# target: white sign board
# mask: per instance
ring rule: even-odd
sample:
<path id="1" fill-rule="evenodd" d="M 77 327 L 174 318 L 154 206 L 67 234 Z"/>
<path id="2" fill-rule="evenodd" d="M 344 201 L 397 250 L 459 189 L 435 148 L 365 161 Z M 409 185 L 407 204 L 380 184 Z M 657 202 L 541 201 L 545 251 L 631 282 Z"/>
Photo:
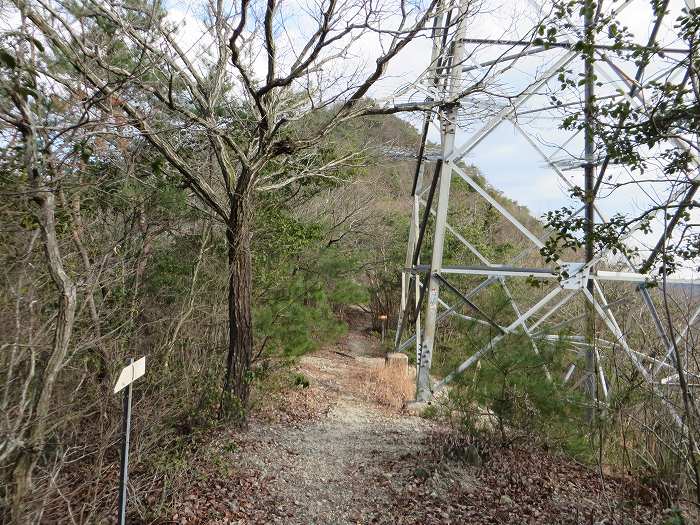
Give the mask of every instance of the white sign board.
<path id="1" fill-rule="evenodd" d="M 122 369 L 122 370 L 114 387 L 114 393 L 118 392 L 145 374 L 145 356 Z"/>

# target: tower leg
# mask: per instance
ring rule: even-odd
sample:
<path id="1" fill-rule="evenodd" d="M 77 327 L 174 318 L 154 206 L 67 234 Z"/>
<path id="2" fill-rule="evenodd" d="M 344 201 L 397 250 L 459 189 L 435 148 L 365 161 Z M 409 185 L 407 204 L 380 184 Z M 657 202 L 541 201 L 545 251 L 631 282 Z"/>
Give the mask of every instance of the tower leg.
<path id="1" fill-rule="evenodd" d="M 436 333 L 437 315 L 440 281 L 433 274 L 439 274 L 442 268 L 443 254 L 452 172 L 452 162 L 443 162 L 441 168 L 435 226 L 433 239 L 431 269 L 426 281 L 427 305 L 425 315 L 425 326 L 418 364 L 416 401 L 427 401 L 431 398 L 430 373 Z M 449 97 L 454 96 L 459 92 L 462 63 L 464 56 L 464 45 L 463 40 L 465 32 L 464 18 L 466 6 L 464 0 L 460 0 L 458 7 L 457 26 L 452 44 L 451 55 L 445 62 L 451 66 L 448 89 Z M 440 111 L 442 158 L 447 159 L 453 152 L 455 143 L 457 110 L 452 104 Z"/>

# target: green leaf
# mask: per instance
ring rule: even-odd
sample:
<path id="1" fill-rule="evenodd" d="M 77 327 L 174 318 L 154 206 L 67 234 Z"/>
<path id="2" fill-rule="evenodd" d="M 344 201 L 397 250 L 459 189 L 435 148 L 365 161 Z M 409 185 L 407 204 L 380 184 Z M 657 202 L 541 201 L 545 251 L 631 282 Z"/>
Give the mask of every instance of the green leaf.
<path id="1" fill-rule="evenodd" d="M 26 37 L 31 41 L 38 50 L 43 53 L 45 50 L 44 45 L 37 39 L 31 36 Z"/>
<path id="2" fill-rule="evenodd" d="M 25 97 L 31 96 L 35 98 L 36 99 L 38 99 L 40 95 L 39 94 L 37 90 L 31 87 L 27 86 L 22 86 L 19 90 L 21 94 Z"/>
<path id="3" fill-rule="evenodd" d="M 0 61 L 7 67 L 11 69 L 17 69 L 17 63 L 15 57 L 5 49 L 0 48 Z"/>

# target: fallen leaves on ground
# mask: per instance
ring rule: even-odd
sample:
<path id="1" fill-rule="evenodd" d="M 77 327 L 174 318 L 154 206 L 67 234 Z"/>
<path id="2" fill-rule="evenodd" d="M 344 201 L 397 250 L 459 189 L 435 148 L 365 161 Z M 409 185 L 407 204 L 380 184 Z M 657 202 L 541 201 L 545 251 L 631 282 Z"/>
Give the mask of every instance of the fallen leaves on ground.
<path id="1" fill-rule="evenodd" d="M 652 492 L 628 479 L 609 477 L 567 458 L 532 447 L 499 445 L 498 441 L 463 439 L 439 423 L 411 416 L 371 401 L 364 378 L 377 366 L 378 351 L 373 355 L 366 350 L 374 343 L 366 336 L 351 332 L 342 355 L 332 349 L 304 358 L 298 372 L 309 378 L 309 388 L 296 387 L 276 393 L 252 421 L 248 433 L 226 432 L 214 436 L 191 464 L 190 483 L 176 495 L 171 515 L 163 523 L 261 524 L 265 523 L 304 524 L 510 524 L 585 525 L 662 524 L 667 517 Z"/>

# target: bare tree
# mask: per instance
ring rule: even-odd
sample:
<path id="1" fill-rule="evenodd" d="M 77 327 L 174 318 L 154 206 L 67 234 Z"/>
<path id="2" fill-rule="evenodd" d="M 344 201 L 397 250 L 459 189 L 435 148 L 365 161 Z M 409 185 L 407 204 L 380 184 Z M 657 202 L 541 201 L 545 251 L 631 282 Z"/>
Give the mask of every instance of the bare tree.
<path id="1" fill-rule="evenodd" d="M 58 305 L 50 352 L 45 364 L 37 377 L 29 377 L 36 382 L 33 398 L 24 395 L 24 409 L 34 422 L 26 428 L 14 468 L 13 515 L 21 516 L 21 505 L 32 486 L 32 474 L 49 425 L 50 403 L 59 372 L 63 366 L 68 352 L 74 325 L 77 303 L 76 284 L 67 272 L 56 229 L 57 221 L 56 183 L 60 178 L 56 165 L 52 142 L 44 132 L 45 128 L 38 123 L 37 109 L 30 101 L 36 87 L 36 78 L 33 73 L 34 53 L 35 47 L 22 37 L 17 41 L 18 51 L 6 65 L 6 75 L 2 85 L 11 107 L 3 107 L 2 120 L 15 128 L 19 134 L 23 154 L 21 165 L 17 168 L 27 174 L 30 184 L 31 196 L 37 208 L 36 216 L 41 234 L 47 267 L 54 286 Z M 3 454 L 12 453 L 12 445 L 3 450 Z"/>
<path id="2" fill-rule="evenodd" d="M 253 341 L 251 306 L 251 222 L 255 212 L 255 194 L 307 183 L 313 179 L 337 177 L 337 170 L 357 156 L 356 151 L 333 157 L 324 146 L 331 132 L 346 121 L 365 115 L 429 109 L 439 102 L 420 102 L 401 107 L 378 105 L 367 98 L 394 58 L 412 41 L 427 34 L 429 22 L 440 8 L 440 1 L 368 3 L 360 0 L 330 1 L 286 8 L 282 3 L 241 1 L 232 8 L 220 1 L 204 5 L 206 26 L 197 37 L 207 52 L 195 57 L 180 41 L 177 32 L 158 2 L 119 4 L 92 0 L 81 3 L 37 1 L 15 3 L 59 54 L 85 79 L 88 97 L 96 97 L 122 118 L 114 125 L 136 129 L 179 174 L 183 183 L 197 196 L 202 206 L 226 225 L 229 273 L 229 345 L 223 391 L 246 406 Z M 216 178 L 209 178 L 179 151 L 194 136 L 206 141 L 216 154 Z M 364 56 L 369 41 L 377 51 L 369 67 L 363 62 L 348 68 L 348 56 Z M 109 59 L 116 47 L 129 57 L 129 61 Z M 95 37 L 95 24 L 111 28 Z M 464 90 L 462 97 L 482 87 L 478 84 Z M 472 8 L 466 8 L 461 16 L 472 16 Z"/>

